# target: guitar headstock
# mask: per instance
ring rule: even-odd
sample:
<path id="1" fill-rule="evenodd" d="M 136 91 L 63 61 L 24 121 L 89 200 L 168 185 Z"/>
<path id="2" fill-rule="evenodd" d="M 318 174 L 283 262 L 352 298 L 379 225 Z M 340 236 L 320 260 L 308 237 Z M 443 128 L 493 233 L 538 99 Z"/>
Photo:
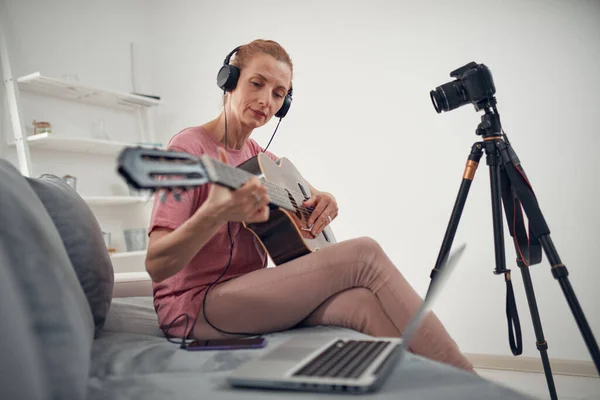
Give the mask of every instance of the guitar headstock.
<path id="1" fill-rule="evenodd" d="M 196 157 L 187 153 L 139 147 L 127 147 L 119 154 L 117 172 L 126 180 L 129 185 L 137 189 L 174 191 L 179 190 L 184 191 L 190 188 L 206 184 L 214 180 L 206 164 L 206 159 Z"/>

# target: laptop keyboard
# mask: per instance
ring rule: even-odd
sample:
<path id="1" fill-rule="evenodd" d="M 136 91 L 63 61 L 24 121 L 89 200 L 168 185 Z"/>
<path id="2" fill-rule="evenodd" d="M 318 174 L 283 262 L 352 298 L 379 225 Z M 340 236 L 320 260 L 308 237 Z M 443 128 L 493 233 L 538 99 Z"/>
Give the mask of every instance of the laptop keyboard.
<path id="1" fill-rule="evenodd" d="M 343 378 L 358 379 L 380 353 L 390 345 L 390 341 L 372 341 L 350 340 L 346 341 L 338 340 L 319 354 L 300 370 L 292 375 L 297 376 Z"/>

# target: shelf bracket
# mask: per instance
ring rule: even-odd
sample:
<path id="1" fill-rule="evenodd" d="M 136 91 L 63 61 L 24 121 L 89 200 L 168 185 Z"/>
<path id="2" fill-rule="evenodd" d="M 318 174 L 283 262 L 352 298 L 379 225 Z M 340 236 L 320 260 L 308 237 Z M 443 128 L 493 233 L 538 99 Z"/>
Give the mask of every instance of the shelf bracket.
<path id="1" fill-rule="evenodd" d="M 31 161 L 28 142 L 25 132 L 26 132 L 20 111 L 20 98 L 18 86 L 13 78 L 9 58 L 6 35 L 4 29 L 5 25 L 5 21 L 3 17 L 7 15 L 5 2 L 0 0 L 0 59 L 2 67 L 4 85 L 7 98 L 12 127 L 17 153 L 18 162 L 20 171 L 23 176 L 30 177 L 32 173 Z"/>

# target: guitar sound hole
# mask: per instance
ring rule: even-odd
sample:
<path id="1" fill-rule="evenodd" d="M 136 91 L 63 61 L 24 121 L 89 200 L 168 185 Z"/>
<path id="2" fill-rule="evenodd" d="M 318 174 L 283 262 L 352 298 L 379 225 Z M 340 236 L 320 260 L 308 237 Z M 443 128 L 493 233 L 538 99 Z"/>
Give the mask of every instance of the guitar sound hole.
<path id="1" fill-rule="evenodd" d="M 287 194 L 290 201 L 294 207 L 294 208 L 296 212 L 295 214 L 298 219 L 301 220 L 302 220 L 302 215 L 300 210 L 296 201 L 289 191 L 286 190 Z"/>
<path id="2" fill-rule="evenodd" d="M 308 196 L 306 191 L 302 184 L 300 183 L 298 183 L 298 185 L 302 193 L 305 198 L 305 199 L 309 199 L 309 196 Z"/>
<path id="3" fill-rule="evenodd" d="M 310 198 L 307 193 L 305 189 L 301 183 L 298 183 L 298 185 L 303 195 L 305 200 L 308 200 Z M 309 213 L 307 210 L 306 212 L 306 217 L 307 221 L 309 217 Z"/>

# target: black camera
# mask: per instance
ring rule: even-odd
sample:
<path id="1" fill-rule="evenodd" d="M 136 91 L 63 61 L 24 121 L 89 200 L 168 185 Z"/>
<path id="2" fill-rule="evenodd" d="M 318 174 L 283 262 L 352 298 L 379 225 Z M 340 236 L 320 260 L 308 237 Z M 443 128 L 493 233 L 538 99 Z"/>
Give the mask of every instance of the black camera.
<path id="1" fill-rule="evenodd" d="M 483 64 L 478 64 L 473 61 L 449 73 L 451 77 L 456 78 L 455 80 L 444 84 L 429 92 L 434 107 L 438 114 L 444 111 L 450 111 L 468 103 L 472 103 L 477 111 L 485 107 L 495 104 L 495 99 L 493 96 L 496 90 L 494 84 L 492 75 L 489 69 Z"/>

